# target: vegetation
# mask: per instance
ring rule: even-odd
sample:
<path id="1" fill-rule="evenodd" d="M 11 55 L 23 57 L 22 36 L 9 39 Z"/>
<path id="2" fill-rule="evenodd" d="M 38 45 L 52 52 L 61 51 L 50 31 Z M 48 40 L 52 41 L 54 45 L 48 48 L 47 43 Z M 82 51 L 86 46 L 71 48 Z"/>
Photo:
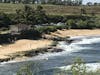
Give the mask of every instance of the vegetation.
<path id="1" fill-rule="evenodd" d="M 7 29 L 11 30 L 11 32 L 6 34 L 0 34 L 0 44 L 5 43 L 12 43 L 12 40 L 13 42 L 15 38 L 20 39 L 37 39 L 42 37 L 42 34 L 49 34 L 51 32 L 57 31 L 57 29 L 61 30 L 62 29 L 89 29 L 100 28 L 100 17 L 98 17 L 96 16 L 100 14 L 100 7 L 98 6 L 76 6 L 72 6 L 54 5 L 34 5 L 36 4 L 32 5 L 14 4 L 0 4 L 0 11 L 0 29 L 1 31 Z M 73 64 L 71 68 L 71 71 L 72 75 L 95 75 L 100 74 L 97 70 L 97 72 L 92 74 L 92 72 L 90 73 L 86 73 L 86 67 L 82 60 L 81 59 L 77 59 Z M 28 66 L 23 68 L 16 74 L 19 75 L 35 75 L 39 73 L 39 70 L 36 65 L 35 68 L 31 70 L 29 67 L 31 66 Z M 52 46 L 55 46 L 59 43 L 57 41 L 67 40 L 66 38 L 56 37 L 58 38 L 53 38 L 54 42 L 53 42 Z M 55 0 L 50 0 L 49 3 L 50 4 L 59 4 L 59 2 L 55 2 Z M 68 2 L 67 1 L 68 5 L 81 5 L 81 1 L 79 4 L 73 4 L 72 2 Z M 10 29 L 11 25 L 16 27 L 15 31 L 13 31 Z M 25 56 L 29 56 L 29 54 L 33 52 L 26 52 Z M 25 3 L 31 3 L 27 0 L 21 3 L 27 4 Z M 58 22 L 63 23 L 63 25 L 59 24 L 61 25 L 57 24 Z M 15 0 L 14 1 L 13 3 L 17 3 L 16 2 Z M 48 49 L 44 49 L 45 52 Z M 44 4 L 45 4 L 45 2 L 41 2 Z M 4 3 L 8 3 L 10 2 L 6 2 Z M 34 3 L 34 1 L 31 2 Z M 64 74 L 65 75 L 68 73 Z M 41 49 L 40 51 L 42 51 Z"/>
<path id="2" fill-rule="evenodd" d="M 41 37 L 43 33 L 44 34 L 50 34 L 48 33 L 53 32 L 57 30 L 58 29 L 85 29 L 89 29 L 100 28 L 100 21 L 99 23 L 100 18 L 93 15 L 86 15 L 84 12 L 85 9 L 80 9 L 82 13 L 78 15 L 50 15 L 46 14 L 46 13 L 43 8 L 43 7 L 39 5 L 40 6 L 36 6 L 36 8 L 32 8 L 31 6 L 27 5 L 25 5 L 23 9 L 17 9 L 15 14 L 11 14 L 3 13 L 0 14 L 0 26 L 1 30 L 5 28 L 9 29 L 10 31 L 11 29 L 11 32 L 3 35 L 0 35 L 0 37 L 5 37 L 5 35 L 9 37 L 4 38 L 0 38 L 0 40 L 2 40 L 0 43 L 3 43 L 1 42 L 3 41 L 8 42 L 10 38 L 10 40 L 11 40 L 15 38 L 18 39 L 36 39 Z M 15 30 L 12 31 L 11 28 L 11 26 L 15 26 Z M 59 22 L 64 24 L 57 25 L 58 22 L 59 24 Z M 20 35 L 16 35 L 17 32 Z M 54 38 L 57 40 L 60 40 L 58 39 Z M 44 24 L 46 25 L 43 25 Z M 6 41 L 5 40 L 6 38 Z"/>
<path id="3" fill-rule="evenodd" d="M 1 3 L 15 3 L 13 4 L 17 3 L 30 4 L 36 4 L 34 3 L 41 4 L 59 4 L 66 5 L 64 4 L 69 5 L 82 5 L 82 0 L 74 0 L 76 1 L 68 0 L 63 0 L 65 1 L 59 0 L 27 0 L 29 1 L 25 0 L 3 0 L 5 1 L 0 0 Z"/>
<path id="4" fill-rule="evenodd" d="M 79 58 L 77 58 L 74 62 L 74 63 L 71 68 L 72 74 L 73 75 L 85 75 L 86 73 L 86 67 L 83 60 Z"/>
<path id="5" fill-rule="evenodd" d="M 74 14 L 75 15 L 79 15 L 81 13 L 80 9 L 83 8 L 85 9 L 87 14 L 91 14 L 91 12 L 94 12 L 94 14 L 99 15 L 100 15 L 100 6 L 70 6 L 58 5 L 54 5 L 47 4 L 43 5 L 40 5 L 44 8 L 42 9 L 46 11 L 46 14 L 53 15 L 70 15 Z M 16 13 L 16 10 L 21 9 L 23 9 L 25 4 L 16 4 L 4 3 L 0 3 L 0 12 L 8 13 L 9 14 Z M 26 4 L 29 5 L 33 8 L 35 9 L 39 4 Z"/>
<path id="6" fill-rule="evenodd" d="M 64 70 L 55 69 L 54 74 L 51 75 L 99 75 L 100 73 L 100 71 L 98 70 L 95 72 L 89 72 L 88 73 L 87 68 L 84 62 L 81 58 L 77 58 L 76 60 L 75 58 L 73 65 L 69 68 L 71 69 L 67 70 L 62 71 Z M 25 67 L 25 65 L 23 69 L 22 67 L 18 72 L 17 75 L 24 75 L 22 74 L 27 75 L 39 75 L 40 73 L 40 67 L 39 63 L 37 64 L 38 63 L 34 63 L 32 64 Z M 32 67 L 35 69 L 30 68 Z M 42 75 L 47 75 L 45 74 L 44 74 Z M 34 67 L 34 65 L 35 65 L 35 66 Z"/>
<path id="7" fill-rule="evenodd" d="M 18 10 L 16 10 L 16 16 L 14 20 L 16 23 L 26 24 L 28 25 L 31 24 L 29 25 L 41 24 L 46 22 L 46 16 L 45 12 L 44 12 L 42 7 L 41 6 L 37 6 L 35 10 L 31 7 L 27 5 L 25 5 L 24 9 L 20 10 L 22 9 Z"/>
<path id="8" fill-rule="evenodd" d="M 89 3 L 88 6 L 78 6 L 82 4 L 82 0 L 80 0 L 77 2 L 73 3 L 72 1 L 68 0 L 64 2 L 59 2 L 59 0 L 51 0 L 46 3 L 51 4 L 57 4 L 55 5 L 36 5 L 34 0 L 29 1 L 31 0 L 18 1 L 18 3 L 24 3 L 22 4 L 7 4 L 11 2 L 13 3 L 17 3 L 17 1 L 15 0 L 4 0 L 4 3 L 8 3 L 6 4 L 0 4 L 0 29 L 1 31 L 7 29 L 11 30 L 11 32 L 6 34 L 0 34 L 0 44 L 5 43 L 12 43 L 13 40 L 14 42 L 16 38 L 19 39 L 37 39 L 42 37 L 42 34 L 48 34 L 51 32 L 57 31 L 57 29 L 61 30 L 62 29 L 89 29 L 100 28 L 100 17 L 97 17 L 97 15 L 100 15 L 100 6 L 91 6 L 91 8 Z M 77 59 L 73 64 L 71 68 L 71 71 L 72 75 L 95 75 L 100 74 L 97 70 L 97 72 L 92 74 L 92 71 L 91 73 L 87 73 L 86 71 L 86 67 L 82 60 L 81 59 Z M 30 69 L 30 66 L 26 66 L 28 67 L 21 68 L 17 74 L 18 75 L 37 75 L 39 72 L 39 68 L 38 70 L 37 66 L 34 66 L 34 69 Z M 56 37 L 58 38 L 53 38 L 54 42 L 53 42 L 52 46 L 56 46 L 58 43 L 57 41 L 67 40 L 66 38 Z M 10 29 L 11 25 L 16 27 L 17 28 L 13 31 Z M 25 56 L 31 56 L 31 54 L 29 54 L 33 52 L 29 51 L 31 52 L 26 52 Z M 23 4 L 28 4 L 26 3 L 33 3 L 33 5 L 25 5 Z M 45 1 L 42 0 L 41 4 L 45 4 Z M 70 6 L 62 6 L 66 4 L 64 3 L 68 3 L 65 5 L 72 5 Z M 58 23 L 63 23 L 63 25 L 61 24 L 59 25 Z M 44 49 L 45 52 L 48 49 Z M 67 73 L 63 74 L 66 75 Z M 72 6 L 75 5 L 77 6 Z M 42 51 L 44 50 L 39 50 Z M 74 0 L 76 1 L 78 0 Z M 61 5 L 58 5 L 59 4 Z"/>
<path id="9" fill-rule="evenodd" d="M 77 20 L 79 21 L 72 20 L 68 20 L 66 23 L 67 29 L 93 29 L 98 28 L 98 26 L 96 26 L 100 24 L 97 24 L 96 23 L 95 19 L 94 21 L 92 20 Z M 97 23 L 98 22 L 100 21 L 97 21 Z"/>
<path id="10" fill-rule="evenodd" d="M 38 75 L 40 69 L 40 65 L 37 61 L 37 63 L 31 63 L 26 66 L 22 67 L 17 73 L 17 75 Z M 32 66 L 34 68 L 35 69 L 31 70 Z"/>
<path id="11" fill-rule="evenodd" d="M 11 25 L 11 19 L 7 16 L 8 15 L 4 13 L 0 13 L 0 28 L 3 27 L 9 27 L 10 23 Z"/>
<path id="12" fill-rule="evenodd" d="M 1 25 L 3 25 L 0 27 L 4 27 L 3 26 L 5 27 L 4 25 L 8 25 L 7 26 L 15 24 L 21 24 L 32 25 L 34 28 L 34 25 L 42 24 L 49 23 L 47 24 L 54 23 L 60 23 L 58 22 L 66 23 L 67 25 L 67 29 L 69 26 L 69 30 L 71 28 L 77 28 L 79 27 L 77 26 L 81 26 L 78 28 L 82 28 L 82 29 L 87 28 L 89 28 L 89 25 L 92 29 L 92 26 L 97 27 L 95 26 L 98 22 L 99 24 L 99 20 L 95 19 L 97 18 L 93 16 L 79 15 L 62 15 L 64 16 L 58 15 L 47 15 L 43 9 L 43 7 L 41 6 L 37 6 L 36 9 L 34 9 L 31 7 L 27 5 L 24 5 L 26 6 L 22 9 L 20 9 L 16 10 L 16 14 L 9 14 L 1 13 Z M 53 31 L 57 30 L 56 29 L 56 27 L 54 26 L 55 29 Z M 64 28 L 62 25 L 61 28 Z M 60 28 L 59 26 L 58 30 Z M 84 25 L 81 24 L 83 23 Z M 86 26 L 88 27 L 84 27 L 85 26 Z M 83 27 L 84 28 L 81 27 L 83 26 Z M 95 21 L 96 20 L 98 21 Z"/>

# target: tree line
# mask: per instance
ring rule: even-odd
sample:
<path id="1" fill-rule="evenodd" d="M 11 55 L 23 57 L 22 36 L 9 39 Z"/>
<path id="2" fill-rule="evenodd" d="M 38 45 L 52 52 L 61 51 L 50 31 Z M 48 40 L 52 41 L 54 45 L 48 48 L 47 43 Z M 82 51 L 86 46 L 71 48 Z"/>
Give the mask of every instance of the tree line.
<path id="1" fill-rule="evenodd" d="M 71 20 L 72 20 L 76 21 L 75 24 L 71 24 L 73 25 L 77 25 L 78 23 L 76 22 L 81 21 L 81 23 L 85 23 L 82 21 L 87 21 L 91 19 L 91 20 L 96 21 L 94 19 L 97 17 L 95 17 L 95 13 L 93 12 L 92 11 L 90 15 L 92 16 L 87 16 L 87 12 L 86 12 L 85 8 L 81 8 L 80 11 L 79 15 L 47 15 L 45 11 L 44 11 L 42 6 L 39 5 L 35 8 L 30 7 L 32 6 L 26 5 L 25 5 L 23 9 L 17 9 L 16 12 L 17 13 L 11 14 L 2 13 L 1 11 L 0 16 L 0 28 L 5 27 L 7 28 L 11 25 L 21 24 L 32 25 L 32 26 L 37 25 L 47 24 L 54 23 L 56 24 L 60 22 L 62 23 L 66 23 L 66 21 Z M 95 22 L 98 22 L 98 19 L 97 21 Z M 77 26 L 76 27 L 77 29 Z"/>
<path id="2" fill-rule="evenodd" d="M 16 13 L 12 14 L 2 13 L 0 13 L 0 31 L 2 31 L 6 29 L 10 30 L 12 32 L 10 32 L 6 34 L 0 34 L 0 43 L 16 41 L 14 40 L 19 39 L 36 39 L 42 37 L 42 34 L 49 34 L 51 32 L 57 31 L 59 28 L 59 30 L 64 29 L 89 29 L 100 28 L 100 19 L 95 16 L 96 15 L 92 15 L 90 16 L 86 15 L 86 13 L 85 9 L 80 9 L 80 11 L 79 15 L 47 15 L 45 11 L 44 11 L 42 6 L 39 5 L 35 8 L 30 7 L 32 6 L 26 5 L 25 5 L 23 9 L 18 9 L 17 8 Z M 62 25 L 63 24 L 58 25 L 56 24 L 60 22 L 64 24 Z M 45 24 L 46 24 L 46 26 L 42 25 Z M 52 26 L 51 24 L 52 22 Z M 11 27 L 12 26 L 14 27 Z"/>
<path id="3" fill-rule="evenodd" d="M 31 4 L 36 4 L 34 3 L 43 4 L 59 4 L 63 5 L 61 4 L 66 5 L 82 5 L 83 0 L 0 0 L 1 3 L 18 3 Z"/>

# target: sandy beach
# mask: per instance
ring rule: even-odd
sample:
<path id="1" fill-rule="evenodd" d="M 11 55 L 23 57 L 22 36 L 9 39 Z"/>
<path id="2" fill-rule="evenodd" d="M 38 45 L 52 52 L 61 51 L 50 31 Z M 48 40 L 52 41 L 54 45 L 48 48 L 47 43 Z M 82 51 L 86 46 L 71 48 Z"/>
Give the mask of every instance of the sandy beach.
<path id="1" fill-rule="evenodd" d="M 68 37 L 81 36 L 91 36 L 100 35 L 100 30 L 98 29 L 93 30 L 83 29 L 84 30 L 80 29 L 72 29 L 68 30 L 64 29 L 63 30 L 59 30 L 55 32 L 50 34 L 51 35 L 44 35 L 47 37 L 53 37 L 57 36 L 61 37 L 65 37 L 70 36 Z"/>
<path id="2" fill-rule="evenodd" d="M 0 59 L 5 59 L 9 57 L 9 55 L 10 55 L 14 53 L 26 51 L 29 51 L 33 49 L 41 48 L 46 47 L 52 44 L 52 41 L 50 40 L 30 40 L 22 39 L 24 40 L 19 40 L 17 41 L 13 44 L 2 46 L 0 48 Z"/>
<path id="3" fill-rule="evenodd" d="M 2 46 L 0 46 L 0 59 L 4 59 L 8 58 L 10 54 L 17 53 L 18 52 L 29 51 L 33 49 L 42 48 L 46 47 L 52 44 L 53 41 L 51 40 L 30 40 L 22 39 L 24 40 L 19 40 L 17 41 L 13 44 Z M 92 30 L 88 30 L 84 29 L 86 30 L 82 30 L 76 29 L 78 30 L 59 30 L 55 32 L 54 32 L 49 35 L 46 34 L 45 36 L 48 37 L 53 37 L 57 36 L 64 37 L 71 36 L 69 37 L 78 36 L 87 36 L 100 35 L 100 30 L 98 29 Z"/>

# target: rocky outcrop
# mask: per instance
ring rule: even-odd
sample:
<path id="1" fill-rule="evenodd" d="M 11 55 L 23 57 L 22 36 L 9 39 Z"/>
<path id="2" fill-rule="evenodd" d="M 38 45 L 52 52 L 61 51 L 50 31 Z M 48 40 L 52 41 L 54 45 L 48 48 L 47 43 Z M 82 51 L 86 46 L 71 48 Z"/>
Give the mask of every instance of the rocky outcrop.
<path id="1" fill-rule="evenodd" d="M 10 55 L 9 56 L 8 58 L 0 59 L 0 62 L 7 62 L 16 58 L 25 56 L 26 57 L 31 57 L 41 54 L 39 53 L 43 54 L 47 52 L 52 52 L 50 53 L 56 52 L 60 52 L 64 50 L 56 47 L 50 46 L 51 47 L 41 48 L 34 50 L 27 51 L 15 53 Z"/>

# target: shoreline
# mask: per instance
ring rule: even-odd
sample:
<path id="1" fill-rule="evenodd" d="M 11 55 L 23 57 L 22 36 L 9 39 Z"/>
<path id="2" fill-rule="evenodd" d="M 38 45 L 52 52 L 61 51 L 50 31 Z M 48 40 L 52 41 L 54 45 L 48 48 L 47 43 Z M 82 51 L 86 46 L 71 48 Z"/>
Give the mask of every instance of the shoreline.
<path id="1" fill-rule="evenodd" d="M 94 36 L 100 36 L 100 32 L 99 34 L 100 30 L 99 29 L 91 30 L 84 29 L 86 30 L 75 29 L 73 31 L 72 29 L 70 30 L 59 30 L 50 34 L 50 35 L 45 34 L 47 35 L 45 35 L 46 39 L 44 41 L 43 39 L 39 40 L 25 40 L 27 39 L 22 40 L 18 40 L 17 42 L 18 43 L 11 44 L 9 45 L 11 46 L 8 45 L 4 47 L 1 46 L 0 49 L 0 56 L 1 54 L 0 58 L 0 62 L 4 62 L 7 61 L 7 62 L 11 60 L 11 61 L 13 60 L 18 61 L 22 61 L 26 60 L 31 57 L 31 55 L 32 53 L 32 56 L 35 56 L 39 54 L 39 53 L 43 53 L 50 52 L 49 50 L 51 50 L 51 52 L 59 52 L 63 50 L 58 49 L 58 51 L 55 45 L 53 50 L 53 46 L 49 46 L 52 45 L 53 41 L 52 39 L 51 41 L 51 38 L 58 37 L 64 38 L 69 37 L 73 39 L 73 38 L 82 37 L 91 36 L 89 37 Z M 31 43 L 32 45 L 31 49 L 30 47 L 26 49 L 26 45 L 27 47 L 31 44 L 28 43 Z M 6 50 L 9 48 L 7 47 L 12 47 L 12 50 L 8 49 L 10 50 Z M 15 48 L 18 47 L 18 50 L 15 49 Z M 7 56 L 6 58 L 5 53 L 5 51 Z M 16 44 L 18 45 L 16 47 Z M 2 54 L 3 52 L 4 54 L 4 55 Z M 13 57 L 11 56 L 12 54 L 13 56 Z M 28 55 L 30 55 L 30 56 L 26 56 Z M 15 50 L 13 50 L 14 48 Z M 27 43 L 29 44 L 26 44 Z M 11 51 L 13 52 L 10 52 Z M 26 55 L 25 54 L 26 52 Z M 8 58 L 9 57 L 11 58 Z"/>
<path id="2" fill-rule="evenodd" d="M 68 30 L 65 29 L 61 30 L 57 30 L 56 32 L 52 32 L 49 36 L 48 34 L 44 35 L 45 37 L 49 38 L 57 36 L 60 37 L 71 37 L 84 36 L 99 36 L 100 34 L 100 29 L 72 29 Z"/>
<path id="3" fill-rule="evenodd" d="M 33 40 L 21 39 L 23 40 L 19 40 L 12 44 L 7 45 L 0 47 L 0 62 L 6 61 L 13 60 L 18 57 L 19 58 L 20 57 L 22 57 L 27 58 L 23 56 L 24 52 L 29 52 L 33 51 L 34 52 L 39 49 L 48 47 L 54 42 L 51 40 L 42 40 L 44 39 L 38 40 Z"/>

